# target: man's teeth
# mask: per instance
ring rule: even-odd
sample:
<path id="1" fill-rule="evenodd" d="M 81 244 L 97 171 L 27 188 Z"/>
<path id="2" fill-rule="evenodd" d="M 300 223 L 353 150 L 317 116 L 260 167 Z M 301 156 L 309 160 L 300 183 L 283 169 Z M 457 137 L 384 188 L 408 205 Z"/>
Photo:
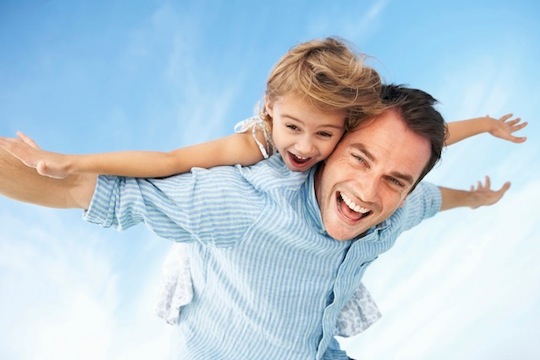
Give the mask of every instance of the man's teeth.
<path id="1" fill-rule="evenodd" d="M 365 214 L 371 210 L 362 207 L 358 205 L 350 198 L 346 195 L 342 193 L 340 194 L 343 200 L 350 209 L 356 212 L 360 213 Z"/>

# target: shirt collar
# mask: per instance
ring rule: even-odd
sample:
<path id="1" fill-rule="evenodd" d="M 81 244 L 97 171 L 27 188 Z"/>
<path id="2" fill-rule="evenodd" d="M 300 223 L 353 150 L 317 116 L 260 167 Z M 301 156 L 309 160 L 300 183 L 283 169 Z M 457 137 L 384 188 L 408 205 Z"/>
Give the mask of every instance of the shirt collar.
<path id="1" fill-rule="evenodd" d="M 315 166 L 310 169 L 309 174 L 305 183 L 304 189 L 305 193 L 304 199 L 305 199 L 307 215 L 312 224 L 317 228 L 319 233 L 322 234 L 327 235 L 326 231 L 323 224 L 321 214 L 317 200 L 315 192 L 315 186 L 314 181 L 316 173 L 318 166 Z"/>
<path id="2" fill-rule="evenodd" d="M 314 182 L 316 173 L 319 166 L 315 166 L 310 169 L 309 175 L 305 183 L 304 192 L 305 190 L 306 207 L 308 216 L 313 225 L 317 228 L 319 233 L 327 235 L 323 222 L 319 206 L 317 200 L 315 192 L 315 182 Z M 387 219 L 382 222 L 371 228 L 365 233 L 354 238 L 353 240 L 358 240 L 363 238 L 369 235 L 375 231 L 381 231 L 387 228 L 390 224 L 390 219 Z"/>

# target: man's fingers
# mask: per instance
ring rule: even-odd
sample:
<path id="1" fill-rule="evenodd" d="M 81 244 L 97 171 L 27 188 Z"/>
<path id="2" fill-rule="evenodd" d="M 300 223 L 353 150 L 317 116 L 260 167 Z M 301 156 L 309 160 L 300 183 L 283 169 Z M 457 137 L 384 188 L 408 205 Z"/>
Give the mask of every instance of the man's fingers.
<path id="1" fill-rule="evenodd" d="M 511 182 L 507 181 L 509 182 L 507 182 L 502 186 L 501 191 L 504 193 L 510 188 L 511 184 Z"/>
<path id="2" fill-rule="evenodd" d="M 490 178 L 489 176 L 485 176 L 485 187 L 488 189 L 490 189 L 491 185 Z"/>
<path id="3" fill-rule="evenodd" d="M 39 148 L 38 144 L 32 139 L 23 133 L 19 131 L 17 133 L 17 137 L 23 141 L 25 143 L 30 146 L 35 148 Z"/>
<path id="4" fill-rule="evenodd" d="M 513 114 L 512 113 L 508 113 L 510 114 L 503 115 L 499 120 L 503 122 L 504 122 L 513 116 Z"/>
<path id="5" fill-rule="evenodd" d="M 528 122 L 524 122 L 522 123 L 517 125 L 513 125 L 513 131 L 517 131 L 522 129 L 528 125 Z"/>

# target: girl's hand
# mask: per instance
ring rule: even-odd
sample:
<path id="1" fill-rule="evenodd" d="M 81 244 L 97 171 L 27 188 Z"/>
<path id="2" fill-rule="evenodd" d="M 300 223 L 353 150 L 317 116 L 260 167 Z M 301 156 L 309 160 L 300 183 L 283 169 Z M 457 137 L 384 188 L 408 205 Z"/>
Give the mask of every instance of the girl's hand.
<path id="1" fill-rule="evenodd" d="M 491 121 L 491 130 L 488 132 L 493 136 L 516 143 L 523 143 L 528 138 L 515 136 L 512 134 L 522 129 L 527 126 L 528 122 L 521 122 L 521 118 L 510 119 L 514 115 L 510 113 L 505 115 L 498 119 L 492 118 L 488 115 L 485 116 L 493 121 Z"/>

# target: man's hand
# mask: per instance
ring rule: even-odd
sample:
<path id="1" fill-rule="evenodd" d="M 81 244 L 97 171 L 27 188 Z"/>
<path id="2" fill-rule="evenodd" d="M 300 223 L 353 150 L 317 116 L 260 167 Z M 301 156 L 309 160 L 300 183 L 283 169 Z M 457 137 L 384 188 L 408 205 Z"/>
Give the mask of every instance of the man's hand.
<path id="1" fill-rule="evenodd" d="M 40 154 L 41 150 L 31 145 L 31 139 L 26 141 L 21 138 L 12 139 L 0 137 L 0 194 L 13 199 L 47 207 L 64 208 L 77 208 L 88 209 L 96 185 L 97 175 L 89 174 L 77 174 L 69 176 L 64 179 L 56 179 L 39 175 L 34 168 L 25 165 L 24 160 L 32 165 L 32 157 L 36 154 Z M 33 165 L 38 166 L 39 161 Z"/>
<path id="2" fill-rule="evenodd" d="M 469 191 L 452 189 L 443 187 L 439 187 L 442 197 L 441 211 L 459 207 L 469 207 L 475 209 L 479 207 L 493 205 L 499 201 L 510 187 L 510 182 L 506 182 L 499 190 L 491 190 L 491 184 L 490 179 L 487 175 L 483 184 L 480 180 L 476 186 L 472 185 Z"/>
<path id="3" fill-rule="evenodd" d="M 498 190 L 492 190 L 489 176 L 485 176 L 485 182 L 478 181 L 476 187 L 472 184 L 470 189 L 471 195 L 475 201 L 469 206 L 474 209 L 483 206 L 487 206 L 492 205 L 499 201 L 510 187 L 511 183 L 507 182 Z"/>
<path id="4" fill-rule="evenodd" d="M 17 138 L 10 138 L 0 137 L 0 146 L 17 158 L 27 166 L 35 169 L 41 175 L 57 179 L 63 179 L 70 175 L 69 168 L 69 160 L 67 155 L 42 150 L 35 141 L 21 132 L 17 132 Z"/>

